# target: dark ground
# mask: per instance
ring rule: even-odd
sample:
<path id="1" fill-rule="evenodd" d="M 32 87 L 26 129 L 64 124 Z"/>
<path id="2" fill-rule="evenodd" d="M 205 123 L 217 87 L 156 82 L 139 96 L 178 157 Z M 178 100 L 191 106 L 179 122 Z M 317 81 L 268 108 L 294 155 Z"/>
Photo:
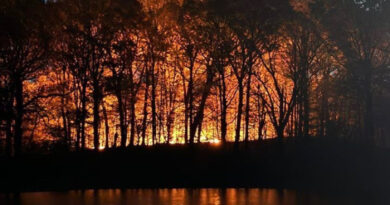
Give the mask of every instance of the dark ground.
<path id="1" fill-rule="evenodd" d="M 200 187 L 258 187 L 324 191 L 338 193 L 381 193 L 386 194 L 390 187 L 390 149 L 331 140 L 315 139 L 287 139 L 283 141 L 271 140 L 260 142 L 242 143 L 237 146 L 233 144 L 221 145 L 198 144 L 193 146 L 181 145 L 162 145 L 151 147 L 139 147 L 123 150 L 110 150 L 99 152 L 89 151 L 85 152 L 59 153 L 47 155 L 31 155 L 13 159 L 0 158 L 0 192 L 29 191 L 56 191 L 74 189 L 127 188 Z"/>

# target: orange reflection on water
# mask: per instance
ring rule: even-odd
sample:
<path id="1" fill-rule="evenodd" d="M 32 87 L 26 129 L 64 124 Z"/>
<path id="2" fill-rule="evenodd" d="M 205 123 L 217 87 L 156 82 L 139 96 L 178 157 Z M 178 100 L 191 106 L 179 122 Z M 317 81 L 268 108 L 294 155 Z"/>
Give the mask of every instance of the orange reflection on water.
<path id="1" fill-rule="evenodd" d="M 317 204 L 357 204 L 354 202 L 363 202 L 358 199 L 334 198 L 326 196 L 322 196 L 311 193 L 301 193 L 294 191 L 270 189 L 241 189 L 231 188 L 229 189 L 136 189 L 122 190 L 118 189 L 100 190 L 90 190 L 59 192 L 42 192 L 14 194 L 0 194 L 0 204 L 31 205 L 100 205 L 193 205 L 237 205 L 235 204 L 252 205 L 258 204 L 265 205 L 284 205 Z"/>

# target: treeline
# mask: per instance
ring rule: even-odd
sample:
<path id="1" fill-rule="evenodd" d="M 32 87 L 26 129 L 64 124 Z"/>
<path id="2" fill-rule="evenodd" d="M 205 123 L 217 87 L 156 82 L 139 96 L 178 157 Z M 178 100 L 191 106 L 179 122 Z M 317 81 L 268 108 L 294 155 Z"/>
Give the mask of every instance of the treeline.
<path id="1" fill-rule="evenodd" d="M 0 136 L 2 153 L 10 155 L 49 147 L 56 149 L 97 149 L 166 143 L 188 143 L 262 140 L 268 138 L 323 136 L 348 138 L 365 142 L 386 145 L 389 138 L 390 108 L 390 43 L 390 2 L 386 0 L 356 1 L 322 0 L 305 1 L 265 0 L 204 0 L 165 1 L 103 0 L 2 0 L 0 4 Z"/>

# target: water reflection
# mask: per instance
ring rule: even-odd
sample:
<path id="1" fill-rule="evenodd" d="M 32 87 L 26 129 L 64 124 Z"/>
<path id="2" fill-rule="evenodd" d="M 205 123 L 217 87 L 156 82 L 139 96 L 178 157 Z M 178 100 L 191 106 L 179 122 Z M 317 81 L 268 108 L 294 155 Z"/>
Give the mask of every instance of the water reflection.
<path id="1" fill-rule="evenodd" d="M 42 192 L 14 194 L 0 194 L 0 204 L 35 205 L 121 205 L 179 205 L 237 205 L 235 204 L 250 205 L 258 204 L 265 205 L 283 205 L 320 204 L 353 204 L 362 203 L 361 199 L 356 199 L 336 197 L 332 197 L 310 193 L 311 194 L 288 190 L 264 189 L 237 189 L 234 188 L 230 189 L 134 189 L 122 190 L 118 189 L 102 190 L 85 190 L 62 192 Z"/>

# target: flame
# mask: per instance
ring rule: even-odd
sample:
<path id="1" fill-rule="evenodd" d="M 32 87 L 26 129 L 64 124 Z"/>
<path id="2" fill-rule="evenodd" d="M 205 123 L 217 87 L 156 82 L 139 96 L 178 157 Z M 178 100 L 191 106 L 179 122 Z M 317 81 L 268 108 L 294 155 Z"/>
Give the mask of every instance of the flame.
<path id="1" fill-rule="evenodd" d="M 209 141 L 211 144 L 218 145 L 221 143 L 221 140 L 214 138 L 216 139 L 212 139 Z"/>

